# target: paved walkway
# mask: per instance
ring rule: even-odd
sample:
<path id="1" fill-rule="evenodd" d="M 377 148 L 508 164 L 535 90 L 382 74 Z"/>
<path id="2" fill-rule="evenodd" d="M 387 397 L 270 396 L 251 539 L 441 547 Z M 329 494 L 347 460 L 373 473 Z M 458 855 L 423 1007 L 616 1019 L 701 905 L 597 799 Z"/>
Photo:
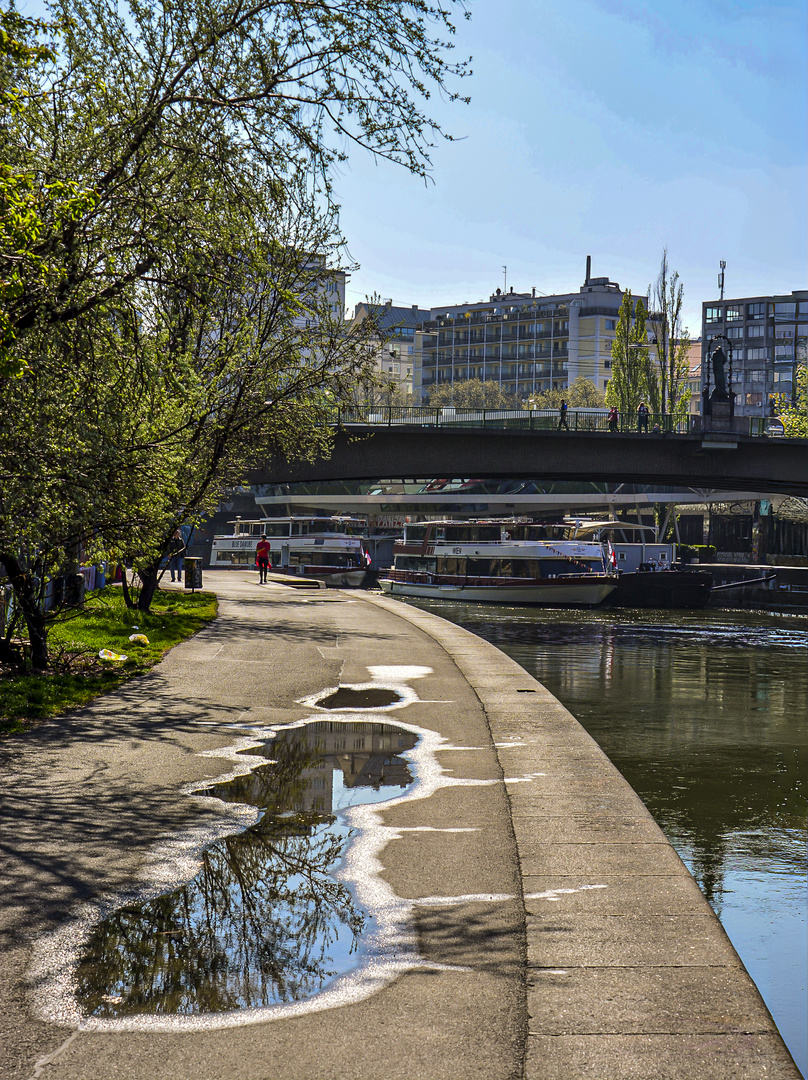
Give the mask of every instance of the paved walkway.
<path id="1" fill-rule="evenodd" d="M 210 628 L 172 651 L 159 667 L 88 708 L 0 746 L 2 801 L 0 952 L 0 1075 L 15 1080 L 429 1080 L 596 1078 L 743 1080 L 799 1077 L 752 982 L 692 879 L 631 789 L 568 712 L 517 664 L 471 634 L 426 613 L 374 594 L 259 587 L 252 572 L 206 572 L 205 584 L 220 595 L 220 617 Z M 374 718 L 424 731 L 423 775 L 414 795 L 381 810 L 374 855 L 365 862 L 401 947 L 316 1009 L 223 1027 L 219 1018 L 195 1029 L 131 1023 L 118 1030 L 78 1030 L 59 974 L 69 953 L 57 933 L 82 902 L 127 888 L 153 874 L 167 837 L 220 831 L 222 816 L 215 806 L 177 793 L 183 787 L 229 773 L 234 738 L 264 725 L 293 723 L 317 712 L 302 700 L 337 685 L 368 684 L 404 686 L 407 706 Z"/>

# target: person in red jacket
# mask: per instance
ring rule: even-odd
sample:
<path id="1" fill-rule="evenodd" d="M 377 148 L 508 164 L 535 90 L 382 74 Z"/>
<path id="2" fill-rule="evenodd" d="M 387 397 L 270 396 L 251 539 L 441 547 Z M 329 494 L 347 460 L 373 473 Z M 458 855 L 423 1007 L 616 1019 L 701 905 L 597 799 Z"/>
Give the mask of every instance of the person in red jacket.
<path id="1" fill-rule="evenodd" d="M 266 583 L 269 566 L 270 546 L 265 534 L 262 534 L 258 542 L 256 549 L 256 563 L 259 573 L 259 583 Z"/>

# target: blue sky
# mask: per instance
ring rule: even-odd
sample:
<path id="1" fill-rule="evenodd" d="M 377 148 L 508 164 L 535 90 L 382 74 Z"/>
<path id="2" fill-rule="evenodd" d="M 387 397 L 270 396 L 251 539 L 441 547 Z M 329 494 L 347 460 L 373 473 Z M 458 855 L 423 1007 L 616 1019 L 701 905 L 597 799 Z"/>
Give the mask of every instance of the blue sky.
<path id="1" fill-rule="evenodd" d="M 656 0 L 467 0 L 472 20 L 457 19 L 456 58 L 473 56 L 473 75 L 458 87 L 473 98 L 468 106 L 432 97 L 431 112 L 457 140 L 434 148 L 431 184 L 355 148 L 335 181 L 351 258 L 361 266 L 348 283 L 348 308 L 374 293 L 400 304 L 428 307 L 486 298 L 506 281 L 518 291 L 559 292 L 577 290 L 584 278 L 586 256 L 591 254 L 593 276 L 606 276 L 642 295 L 656 276 L 664 246 L 685 287 L 685 321 L 694 337 L 700 332 L 701 302 L 717 297 L 718 260 L 726 259 L 726 297 L 805 289 L 808 239 L 806 164 L 808 141 L 808 14 L 804 0 Z M 17 0 L 21 11 L 42 13 L 43 0 Z"/>
<path id="2" fill-rule="evenodd" d="M 666 0 L 655 4 L 630 0 L 471 0 L 472 22 L 458 21 L 457 56 L 472 54 L 474 75 L 463 83 L 472 105 L 436 103 L 436 115 L 459 141 L 440 145 L 433 154 L 432 185 L 357 151 L 336 182 L 351 256 L 362 266 L 348 284 L 349 307 L 373 291 L 400 304 L 430 306 L 487 298 L 507 278 L 509 288 L 553 293 L 578 289 L 583 280 L 586 256 L 592 254 L 594 276 L 607 276 L 641 294 L 656 277 L 663 247 L 685 286 L 686 323 L 695 337 L 700 331 L 701 302 L 716 297 L 719 259 L 726 259 L 726 297 L 806 288 L 806 103 L 806 5 L 800 2 L 756 3 L 743 0 Z"/>

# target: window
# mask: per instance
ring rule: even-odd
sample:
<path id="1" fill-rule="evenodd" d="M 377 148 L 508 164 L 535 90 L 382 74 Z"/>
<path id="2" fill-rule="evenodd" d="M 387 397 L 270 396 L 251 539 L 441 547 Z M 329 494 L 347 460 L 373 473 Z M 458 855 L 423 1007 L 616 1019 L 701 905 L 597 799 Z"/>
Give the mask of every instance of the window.
<path id="1" fill-rule="evenodd" d="M 762 302 L 747 304 L 747 318 L 751 320 L 754 319 L 764 319 L 766 314 L 766 304 Z"/>
<path id="2" fill-rule="evenodd" d="M 796 316 L 796 303 L 792 302 L 774 303 L 774 309 L 775 321 L 793 321 Z"/>
<path id="3" fill-rule="evenodd" d="M 748 338 L 758 338 L 765 337 L 766 331 L 765 323 L 754 323 L 747 325 L 746 332 Z"/>
<path id="4" fill-rule="evenodd" d="M 764 371 L 759 369 L 756 369 L 747 371 L 747 380 L 754 382 L 759 382 L 764 380 L 765 376 Z"/>
<path id="5" fill-rule="evenodd" d="M 612 319 L 605 319 L 605 328 L 608 332 L 609 330 L 614 331 L 616 328 L 616 320 Z"/>
<path id="6" fill-rule="evenodd" d="M 723 315 L 722 309 L 719 307 L 707 307 L 705 316 L 706 322 L 718 322 L 722 321 Z"/>
<path id="7" fill-rule="evenodd" d="M 730 339 L 738 339 L 742 338 L 744 333 L 743 327 L 731 327 L 727 329 L 726 336 Z"/>
<path id="8" fill-rule="evenodd" d="M 747 350 L 747 360 L 766 360 L 768 357 L 768 351 L 764 348 L 751 348 Z"/>
<path id="9" fill-rule="evenodd" d="M 610 369 L 612 365 L 611 364 L 611 360 L 608 360 L 604 361 L 603 366 L 606 369 Z"/>
<path id="10" fill-rule="evenodd" d="M 762 405 L 763 401 L 763 393 L 746 393 L 746 404 L 754 406 L 755 405 Z"/>
<path id="11" fill-rule="evenodd" d="M 742 319 L 742 312 L 740 307 L 735 305 L 727 305 L 725 316 L 727 321 L 736 321 Z"/>

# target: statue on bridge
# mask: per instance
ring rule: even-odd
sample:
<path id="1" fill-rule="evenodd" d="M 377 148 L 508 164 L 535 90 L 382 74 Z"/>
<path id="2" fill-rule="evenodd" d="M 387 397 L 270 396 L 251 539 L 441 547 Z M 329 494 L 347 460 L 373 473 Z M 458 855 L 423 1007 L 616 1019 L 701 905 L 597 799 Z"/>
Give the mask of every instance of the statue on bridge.
<path id="1" fill-rule="evenodd" d="M 721 334 L 717 339 L 712 339 L 708 347 L 707 360 L 711 368 L 713 388 L 709 393 L 709 373 L 704 387 L 703 396 L 703 411 L 705 419 L 705 428 L 711 428 L 715 430 L 732 430 L 734 426 L 734 408 L 736 394 L 731 390 L 732 372 L 732 343 Z"/>
<path id="2" fill-rule="evenodd" d="M 711 359 L 712 363 L 714 387 L 714 396 L 719 397 L 724 397 L 728 396 L 728 389 L 726 373 L 726 366 L 727 358 L 723 348 L 719 345 L 713 353 Z"/>

